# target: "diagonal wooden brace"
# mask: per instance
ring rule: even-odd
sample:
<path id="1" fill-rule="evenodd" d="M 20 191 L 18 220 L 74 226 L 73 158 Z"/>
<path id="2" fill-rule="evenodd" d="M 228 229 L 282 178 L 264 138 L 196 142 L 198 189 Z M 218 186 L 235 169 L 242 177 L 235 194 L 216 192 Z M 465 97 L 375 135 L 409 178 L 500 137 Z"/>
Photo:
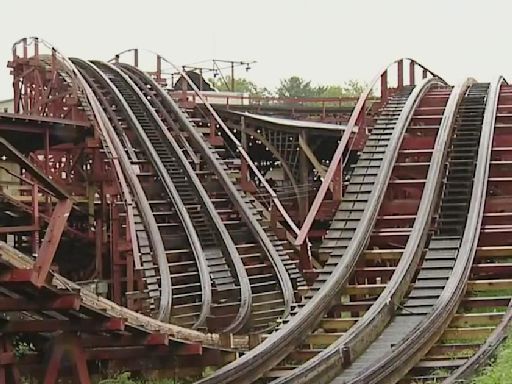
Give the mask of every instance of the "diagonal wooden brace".
<path id="1" fill-rule="evenodd" d="M 36 286 L 41 287 L 45 282 L 49 271 L 64 229 L 66 225 L 69 214 L 72 207 L 72 203 L 70 199 L 59 200 L 52 215 L 51 219 L 34 265 L 34 271 L 36 272 L 37 276 L 34 282 Z"/>

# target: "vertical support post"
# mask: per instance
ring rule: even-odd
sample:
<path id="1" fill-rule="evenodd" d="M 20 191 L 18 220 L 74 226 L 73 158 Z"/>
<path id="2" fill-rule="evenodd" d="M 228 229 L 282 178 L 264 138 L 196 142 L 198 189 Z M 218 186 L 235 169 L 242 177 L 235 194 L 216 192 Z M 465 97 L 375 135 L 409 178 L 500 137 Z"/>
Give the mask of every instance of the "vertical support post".
<path id="1" fill-rule="evenodd" d="M 234 63 L 232 60 L 231 65 L 231 91 L 234 92 L 235 92 L 235 84 L 234 67 Z"/>
<path id="2" fill-rule="evenodd" d="M 28 53 L 27 38 L 25 38 L 22 40 L 23 50 L 23 58 L 26 59 L 28 58 Z"/>
<path id="3" fill-rule="evenodd" d="M 161 83 L 162 78 L 161 75 L 161 61 L 162 63 L 161 56 L 159 55 L 157 55 L 157 64 L 156 75 L 157 81 L 160 85 Z"/>
<path id="4" fill-rule="evenodd" d="M 308 159 L 303 149 L 299 147 L 299 181 L 300 185 L 306 186 L 303 190 L 302 196 L 297 196 L 297 199 L 299 211 L 299 218 L 301 225 L 303 224 L 308 212 L 309 202 L 309 174 Z M 301 129 L 299 133 L 301 139 L 306 143 L 308 139 L 307 131 L 305 129 Z"/>
<path id="5" fill-rule="evenodd" d="M 209 136 L 209 140 L 212 145 L 215 141 L 216 135 L 216 127 L 217 123 L 214 117 L 212 116 L 210 116 L 209 121 L 210 125 Z"/>
<path id="6" fill-rule="evenodd" d="M 416 66 L 414 61 L 412 59 L 409 64 L 409 85 L 415 85 L 415 74 Z"/>
<path id="7" fill-rule="evenodd" d="M 45 128 L 44 145 L 45 160 L 44 167 L 44 171 L 46 176 L 49 176 L 50 170 L 49 160 L 50 154 L 50 141 L 49 128 L 47 127 Z M 50 199 L 51 199 L 49 195 L 47 195 L 46 200 L 47 210 L 47 214 L 51 214 L 51 203 Z"/>
<path id="8" fill-rule="evenodd" d="M 62 335 L 56 338 L 53 344 L 53 349 L 47 366 L 43 384 L 56 384 L 63 356 L 66 354 L 70 359 L 73 364 L 74 378 L 73 382 L 81 384 L 91 384 L 85 353 L 79 339 L 76 335 L 68 335 Z"/>
<path id="9" fill-rule="evenodd" d="M 341 201 L 342 197 L 342 171 L 343 167 L 342 166 L 343 161 L 342 158 L 337 166 L 337 167 L 333 177 L 333 190 L 332 188 L 333 194 L 333 200 L 337 201 Z"/>
<path id="10" fill-rule="evenodd" d="M 103 247 L 103 219 L 100 215 L 96 215 L 95 240 L 95 267 L 96 273 L 99 277 L 103 277 L 103 251 L 102 253 Z"/>
<path id="11" fill-rule="evenodd" d="M 248 186 L 249 182 L 249 169 L 248 164 L 245 158 L 242 155 L 241 160 L 241 185 L 244 190 L 244 186 Z M 247 134 L 245 128 L 245 117 L 241 115 L 241 141 L 242 147 L 247 153 Z"/>
<path id="12" fill-rule="evenodd" d="M 425 68 L 424 68 L 422 73 L 423 77 L 423 79 L 426 79 L 428 76 L 428 70 Z"/>
<path id="13" fill-rule="evenodd" d="M 311 255 L 310 255 L 308 239 L 306 238 L 304 242 L 300 245 L 299 256 L 299 269 L 304 272 L 307 271 L 310 273 L 313 271 L 313 266 L 311 260 Z M 310 283 L 308 280 L 308 284 Z"/>
<path id="14" fill-rule="evenodd" d="M 112 224 L 111 228 L 112 261 L 112 297 L 114 302 L 120 304 L 122 295 L 121 278 L 121 265 L 119 245 L 119 239 L 120 233 L 119 229 L 120 225 L 119 213 L 117 205 L 114 202 L 112 205 Z"/>
<path id="15" fill-rule="evenodd" d="M 139 60 L 139 53 L 137 48 L 135 49 L 134 50 L 134 65 L 137 69 L 138 68 Z"/>
<path id="16" fill-rule="evenodd" d="M 400 90 L 403 88 L 404 84 L 404 76 L 403 59 L 400 59 L 397 64 L 397 72 L 398 90 Z"/>
<path id="17" fill-rule="evenodd" d="M 271 202 L 270 211 L 270 229 L 271 227 L 274 231 L 277 229 L 278 219 L 279 212 L 275 205 Z"/>
<path id="18" fill-rule="evenodd" d="M 14 349 L 12 343 L 11 339 L 4 335 L 0 339 L 0 354 L 2 357 L 0 364 L 0 383 L 11 384 L 21 384 L 21 376 L 19 371 L 17 367 L 15 366 L 14 361 L 16 358 Z"/>
<path id="19" fill-rule="evenodd" d="M 39 247 L 39 206 L 38 189 L 38 185 L 34 183 L 32 186 L 32 203 L 33 221 L 33 225 L 35 229 L 32 235 L 32 253 L 35 257 L 38 253 Z"/>
<path id="20" fill-rule="evenodd" d="M 39 40 L 36 36 L 36 38 L 34 38 L 34 57 L 37 64 L 39 63 Z"/>
<path id="21" fill-rule="evenodd" d="M 381 76 L 381 103 L 385 103 L 388 97 L 388 76 L 387 69 Z"/>

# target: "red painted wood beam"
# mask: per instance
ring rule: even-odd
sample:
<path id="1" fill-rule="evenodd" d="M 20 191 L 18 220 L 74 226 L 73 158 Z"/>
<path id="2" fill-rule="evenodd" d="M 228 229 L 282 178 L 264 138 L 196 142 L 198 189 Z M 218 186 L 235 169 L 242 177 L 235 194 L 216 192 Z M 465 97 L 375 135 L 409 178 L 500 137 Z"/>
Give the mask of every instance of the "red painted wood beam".
<path id="1" fill-rule="evenodd" d="M 164 345 L 158 346 L 133 346 L 111 347 L 102 347 L 89 349 L 85 351 L 86 356 L 88 360 L 115 360 L 138 359 L 146 359 L 158 356 L 169 354 L 169 347 Z"/>
<path id="2" fill-rule="evenodd" d="M 26 225 L 24 226 L 18 226 L 4 227 L 0 227 L 0 234 L 12 233 L 27 232 L 31 232 L 39 230 L 39 226 L 33 225 Z"/>
<path id="3" fill-rule="evenodd" d="M 58 202 L 51 217 L 50 222 L 34 265 L 34 269 L 37 273 L 37 277 L 34 283 L 37 286 L 41 287 L 45 282 L 49 271 L 64 229 L 72 206 L 71 200 L 67 199 Z"/>
<path id="4" fill-rule="evenodd" d="M 176 355 L 183 356 L 198 355 L 202 355 L 203 351 L 203 346 L 199 343 L 191 343 L 185 344 L 179 343 L 181 344 L 176 345 L 176 349 L 175 351 Z"/>
<path id="5" fill-rule="evenodd" d="M 5 284 L 17 283 L 15 284 L 23 283 L 33 283 L 36 277 L 36 272 L 32 269 L 9 269 L 11 270 L 4 271 L 0 273 L 0 283 Z"/>
<path id="6" fill-rule="evenodd" d="M 0 325 L 0 332 L 5 333 L 29 333 L 52 332 L 60 331 L 67 332 L 90 332 L 113 331 L 124 331 L 125 327 L 124 320 L 119 318 L 111 318 L 107 320 L 89 319 L 81 319 L 59 320 L 52 319 L 38 320 L 28 320 L 24 321 L 20 320 L 11 321 L 7 321 L 2 325 Z"/>
<path id="7" fill-rule="evenodd" d="M 118 335 L 118 334 L 106 336 L 107 335 L 92 335 L 82 336 L 82 343 L 84 348 L 120 347 L 127 346 L 148 346 L 169 345 L 169 339 L 168 335 L 160 333 L 155 333 L 148 335 Z"/>
<path id="8" fill-rule="evenodd" d="M 43 298 L 43 299 L 38 298 L 38 301 L 20 298 L 2 297 L 0 299 L 0 311 L 4 312 L 13 311 L 33 311 L 56 310 L 79 310 L 81 301 L 79 294 L 67 294 L 55 298 L 47 299 Z"/>

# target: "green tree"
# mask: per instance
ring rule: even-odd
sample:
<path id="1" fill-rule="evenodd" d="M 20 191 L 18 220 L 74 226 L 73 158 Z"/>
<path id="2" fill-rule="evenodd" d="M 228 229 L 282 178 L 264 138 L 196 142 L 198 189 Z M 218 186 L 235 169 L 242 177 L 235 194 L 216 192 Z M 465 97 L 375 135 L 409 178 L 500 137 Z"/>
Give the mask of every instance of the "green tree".
<path id="1" fill-rule="evenodd" d="M 240 78 L 235 78 L 234 89 L 235 92 L 239 92 L 248 93 L 253 95 L 257 95 L 264 94 L 270 92 L 265 88 L 260 88 L 253 82 L 245 78 L 239 77 Z M 231 76 L 226 76 L 224 77 L 212 78 L 208 80 L 217 90 L 222 91 L 231 91 Z"/>
<path id="2" fill-rule="evenodd" d="M 307 81 L 300 77 L 296 76 L 291 77 L 280 81 L 280 85 L 276 90 L 277 95 L 281 97 L 335 97 L 358 96 L 366 89 L 367 85 L 356 80 L 351 80 L 346 82 L 342 85 L 322 85 L 312 86 L 311 81 Z"/>
<path id="3" fill-rule="evenodd" d="M 368 86 L 368 84 L 361 82 L 357 80 L 350 80 L 347 82 L 345 82 L 343 89 L 345 97 L 346 96 L 357 96 L 361 95 Z"/>
<path id="4" fill-rule="evenodd" d="M 285 79 L 280 80 L 280 86 L 276 90 L 276 92 L 279 97 L 315 97 L 317 92 L 315 88 L 311 85 L 311 81 L 306 81 L 302 78 L 297 76 L 292 76 L 292 77 Z"/>

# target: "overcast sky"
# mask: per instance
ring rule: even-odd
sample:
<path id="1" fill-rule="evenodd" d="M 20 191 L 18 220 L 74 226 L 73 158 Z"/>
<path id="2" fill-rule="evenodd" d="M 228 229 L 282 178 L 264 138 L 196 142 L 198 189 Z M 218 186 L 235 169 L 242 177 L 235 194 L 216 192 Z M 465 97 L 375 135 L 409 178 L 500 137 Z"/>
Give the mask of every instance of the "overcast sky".
<path id="1" fill-rule="evenodd" d="M 350 79 L 369 81 L 382 66 L 401 56 L 413 57 L 453 83 L 469 75 L 481 80 L 492 80 L 497 74 L 512 75 L 511 4 L 508 0 L 385 0 L 188 0 L 175 1 L 133 0 L 85 0 L 3 1 L 0 11 L 2 15 L 0 39 L 0 99 L 12 97 L 11 79 L 6 65 L 13 42 L 21 37 L 37 35 L 51 42 L 66 55 L 85 58 L 108 59 L 116 52 L 136 46 L 157 51 L 180 65 L 211 58 L 259 61 L 249 73 L 239 72 L 262 86 L 273 88 L 278 85 L 279 79 L 294 75 L 299 75 L 316 83 L 341 84 Z"/>

